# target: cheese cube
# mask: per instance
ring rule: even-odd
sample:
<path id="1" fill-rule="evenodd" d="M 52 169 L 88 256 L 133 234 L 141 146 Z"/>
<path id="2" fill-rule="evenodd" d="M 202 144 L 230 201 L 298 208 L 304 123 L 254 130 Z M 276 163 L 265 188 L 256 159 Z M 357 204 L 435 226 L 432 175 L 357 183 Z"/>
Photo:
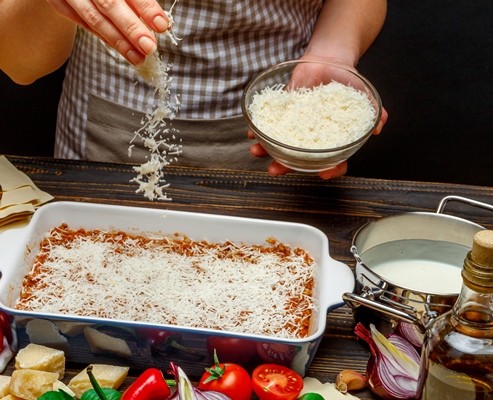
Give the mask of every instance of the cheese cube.
<path id="1" fill-rule="evenodd" d="M 18 397 L 10 394 L 6 396 L 1 398 L 0 400 L 24 400 L 19 397 Z"/>
<path id="2" fill-rule="evenodd" d="M 30 343 L 24 348 L 19 351 L 15 359 L 15 369 L 27 369 L 44 371 L 49 372 L 53 372 L 59 374 L 59 378 L 62 380 L 65 372 L 65 355 L 63 351 L 40 345 Z"/>
<path id="3" fill-rule="evenodd" d="M 26 400 L 35 400 L 47 391 L 53 390 L 53 385 L 58 379 L 58 374 L 56 373 L 26 369 L 19 370 L 14 370 L 12 374 L 9 388 L 10 394 Z"/>
<path id="4" fill-rule="evenodd" d="M 109 388 L 118 389 L 124 381 L 128 373 L 129 369 L 128 367 L 124 367 L 100 364 L 93 364 L 93 374 L 101 387 L 104 388 Z M 87 367 L 69 381 L 68 386 L 75 394 L 75 398 L 80 398 L 84 392 L 91 389 L 92 387 L 89 377 L 86 371 Z"/>
<path id="5" fill-rule="evenodd" d="M 0 400 L 9 394 L 9 387 L 11 378 L 10 376 L 0 375 Z"/>

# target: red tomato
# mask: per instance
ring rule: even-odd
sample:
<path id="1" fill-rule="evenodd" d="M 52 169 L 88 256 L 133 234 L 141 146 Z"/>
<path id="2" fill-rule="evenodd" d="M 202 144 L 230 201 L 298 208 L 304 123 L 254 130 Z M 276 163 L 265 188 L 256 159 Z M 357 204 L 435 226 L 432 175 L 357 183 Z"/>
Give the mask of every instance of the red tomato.
<path id="1" fill-rule="evenodd" d="M 252 384 L 249 374 L 239 365 L 227 363 L 221 363 L 207 369 L 200 380 L 198 388 L 202 390 L 213 390 L 227 395 L 233 400 L 250 400 L 252 393 Z"/>
<path id="2" fill-rule="evenodd" d="M 210 336 L 207 340 L 207 349 L 210 355 L 214 357 L 214 351 L 216 351 L 218 359 L 226 362 L 238 364 L 244 366 L 248 364 L 257 354 L 256 344 L 253 340 L 239 338 L 218 336 Z"/>
<path id="3" fill-rule="evenodd" d="M 256 368 L 252 374 L 252 382 L 253 390 L 260 400 L 293 400 L 297 398 L 303 387 L 303 380 L 301 376 L 287 367 L 275 364 L 263 364 Z"/>

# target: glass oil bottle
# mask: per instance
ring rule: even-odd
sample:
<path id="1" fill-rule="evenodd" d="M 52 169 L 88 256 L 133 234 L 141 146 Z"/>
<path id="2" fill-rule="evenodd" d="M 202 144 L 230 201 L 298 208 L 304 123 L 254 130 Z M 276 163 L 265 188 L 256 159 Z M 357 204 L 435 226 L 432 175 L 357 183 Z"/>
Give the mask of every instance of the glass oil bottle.
<path id="1" fill-rule="evenodd" d="M 493 230 L 481 230 L 474 236 L 472 250 L 467 254 L 462 271 L 463 284 L 457 301 L 452 310 L 436 318 L 431 324 L 427 331 L 421 359 L 420 377 L 417 398 L 421 400 L 478 400 L 493 399 Z"/>

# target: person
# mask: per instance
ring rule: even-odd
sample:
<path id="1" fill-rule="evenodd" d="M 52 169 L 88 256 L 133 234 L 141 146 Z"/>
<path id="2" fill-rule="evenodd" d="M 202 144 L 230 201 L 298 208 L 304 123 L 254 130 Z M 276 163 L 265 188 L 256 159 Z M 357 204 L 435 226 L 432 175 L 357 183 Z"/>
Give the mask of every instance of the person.
<path id="1" fill-rule="evenodd" d="M 263 147 L 247 139 L 247 127 L 241 113 L 240 99 L 244 86 L 256 73 L 279 62 L 301 58 L 326 60 L 354 67 L 381 30 L 386 16 L 386 0 L 301 0 L 297 2 L 282 0 L 172 0 L 103 0 L 0 0 L 0 69 L 18 84 L 29 84 L 59 68 L 68 60 L 58 114 L 55 157 L 105 161 L 128 162 L 128 147 L 144 116 L 156 106 L 152 87 L 137 74 L 135 66 L 141 65 L 146 57 L 158 50 L 169 67 L 170 89 L 180 109 L 176 117 L 168 122 L 182 142 L 183 152 L 176 160 L 177 164 L 200 166 L 232 166 L 243 169 L 267 169 L 271 175 L 285 174 L 289 169 L 267 158 Z M 319 174 L 324 180 L 346 174 L 347 166 L 346 162 Z M 138 158 L 145 158 L 147 150 L 143 147 L 131 152 Z M 388 118 L 385 110 L 375 134 L 379 133 Z M 165 33 L 172 29 L 179 41 L 176 45 Z"/>

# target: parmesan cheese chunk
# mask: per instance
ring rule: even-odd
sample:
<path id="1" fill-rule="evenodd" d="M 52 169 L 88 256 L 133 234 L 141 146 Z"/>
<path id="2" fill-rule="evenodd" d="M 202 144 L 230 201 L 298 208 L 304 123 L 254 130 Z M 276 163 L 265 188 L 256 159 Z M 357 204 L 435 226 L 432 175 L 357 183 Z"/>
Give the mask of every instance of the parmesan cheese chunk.
<path id="1" fill-rule="evenodd" d="M 369 132 L 376 120 L 376 113 L 367 95 L 360 91 L 332 80 L 330 84 L 316 86 L 312 89 L 304 88 L 292 89 L 287 90 L 284 84 L 267 87 L 254 95 L 249 110 L 252 121 L 261 132 L 282 143 L 296 147 L 307 149 L 328 149 L 346 145 L 357 140 Z"/>
<path id="2" fill-rule="evenodd" d="M 11 377 L 9 376 L 4 375 L 0 375 L 0 399 L 8 395 L 9 393 L 9 387 L 11 379 Z"/>
<path id="3" fill-rule="evenodd" d="M 6 396 L 1 398 L 0 400 L 24 400 L 19 397 L 15 396 L 11 394 L 9 394 Z"/>
<path id="4" fill-rule="evenodd" d="M 129 369 L 128 367 L 124 367 L 101 364 L 93 364 L 93 374 L 101 387 L 106 388 L 118 389 L 124 381 L 128 373 Z M 68 386 L 75 394 L 75 398 L 80 398 L 84 392 L 91 389 L 92 387 L 86 368 L 70 380 Z"/>
<path id="5" fill-rule="evenodd" d="M 24 348 L 19 351 L 15 359 L 15 369 L 29 369 L 57 373 L 60 379 L 64 378 L 65 368 L 65 355 L 63 351 L 40 345 L 30 343 Z"/>
<path id="6" fill-rule="evenodd" d="M 59 376 L 57 373 L 26 369 L 13 370 L 9 388 L 10 394 L 26 400 L 35 400 L 47 391 L 53 390 L 53 384 L 58 380 Z"/>

